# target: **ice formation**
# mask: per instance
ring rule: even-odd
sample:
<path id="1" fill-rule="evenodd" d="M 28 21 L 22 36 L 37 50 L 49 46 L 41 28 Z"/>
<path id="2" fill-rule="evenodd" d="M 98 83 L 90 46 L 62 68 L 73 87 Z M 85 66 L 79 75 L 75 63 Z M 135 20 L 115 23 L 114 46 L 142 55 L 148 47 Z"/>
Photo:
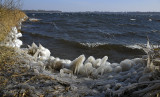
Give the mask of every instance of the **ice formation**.
<path id="1" fill-rule="evenodd" d="M 76 77 L 84 76 L 82 77 L 86 77 L 91 81 L 86 81 L 90 83 L 90 84 L 97 83 L 93 85 L 98 87 L 96 88 L 98 91 L 102 91 L 108 94 L 111 93 L 109 97 L 115 96 L 116 95 L 120 96 L 121 95 L 125 92 L 127 88 L 132 89 L 132 88 L 136 88 L 136 86 L 132 87 L 133 85 L 138 83 L 151 81 L 152 75 L 151 73 L 146 73 L 144 72 L 146 64 L 146 60 L 141 58 L 130 59 L 126 59 L 122 61 L 119 63 L 111 63 L 106 60 L 108 60 L 108 56 L 104 56 L 101 60 L 101 58 L 96 59 L 92 56 L 91 56 L 86 59 L 84 55 L 81 55 L 72 61 L 64 59 L 56 58 L 55 58 L 52 56 L 50 56 L 48 60 L 46 58 L 46 61 L 48 61 L 47 66 L 50 67 L 49 71 L 55 71 L 53 70 L 59 71 L 60 75 L 61 76 L 57 78 L 59 79 L 63 79 L 68 80 L 72 81 L 77 79 L 77 81 L 80 80 L 83 82 L 84 80 Z M 83 87 L 87 88 L 87 84 L 83 83 L 82 86 Z M 39 71 L 33 71 L 36 73 L 41 72 Z M 91 78 L 96 79 L 94 82 Z M 92 93 L 94 93 L 95 92 L 93 88 Z M 73 89 L 74 91 L 78 91 L 77 89 L 75 89 L 77 90 Z M 48 70 L 47 68 L 43 70 Z M 73 86 L 75 87 L 77 88 L 77 86 Z"/>
<path id="2" fill-rule="evenodd" d="M 11 47 L 15 47 L 20 48 L 20 46 L 24 43 L 19 39 L 17 38 L 22 37 L 22 34 L 18 32 L 18 31 L 16 27 L 12 27 L 12 28 L 9 34 L 5 40 L 3 41 L 5 42 L 0 45 L 5 44 L 7 46 Z"/>
<path id="3" fill-rule="evenodd" d="M 38 61 L 39 60 L 43 60 L 48 62 L 46 66 L 48 70 L 55 71 L 61 71 L 62 75 L 63 73 L 65 74 L 64 70 L 71 70 L 73 73 L 74 74 L 82 75 L 88 77 L 96 77 L 100 75 L 111 74 L 121 73 L 122 74 L 131 70 L 131 72 L 134 72 L 134 75 L 136 71 L 135 70 L 140 66 L 140 67 L 144 66 L 145 62 L 142 58 L 137 58 L 130 60 L 131 59 L 126 59 L 120 62 L 120 64 L 116 63 L 111 63 L 106 60 L 108 60 L 108 56 L 104 56 L 101 60 L 100 58 L 96 59 L 92 56 L 91 56 L 86 59 L 84 55 L 80 55 L 79 57 L 72 61 L 64 59 L 56 58 L 52 56 L 50 56 L 50 51 L 42 46 L 43 45 L 39 45 L 39 47 L 34 43 L 33 42 L 32 46 L 27 46 L 29 47 L 28 50 L 29 54 L 30 54 L 35 57 L 37 56 Z M 129 76 L 124 76 L 127 80 L 127 77 L 131 77 Z M 140 68 L 137 70 L 141 71 Z M 137 66 L 138 66 L 137 68 L 136 67 Z M 133 68 L 135 67 L 135 69 Z"/>
<path id="4" fill-rule="evenodd" d="M 32 43 L 32 46 L 29 46 L 28 44 L 29 50 L 28 48 L 28 53 L 34 56 L 36 59 L 45 60 L 49 59 L 51 53 L 50 52 L 47 48 L 43 47 L 40 43 L 38 47 L 35 43 Z"/>
<path id="5" fill-rule="evenodd" d="M 77 74 L 78 74 L 81 67 L 83 67 L 83 63 L 85 60 L 85 56 L 84 55 L 80 55 L 80 56 L 71 62 L 70 67 L 76 75 Z"/>

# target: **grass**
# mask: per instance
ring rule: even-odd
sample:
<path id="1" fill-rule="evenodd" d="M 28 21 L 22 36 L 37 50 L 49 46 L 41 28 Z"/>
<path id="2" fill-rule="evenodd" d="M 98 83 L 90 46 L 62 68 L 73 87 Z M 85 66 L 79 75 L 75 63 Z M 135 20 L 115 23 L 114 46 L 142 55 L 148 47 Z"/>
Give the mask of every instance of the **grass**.
<path id="1" fill-rule="evenodd" d="M 0 71 L 5 68 L 6 64 L 8 65 L 12 65 L 16 63 L 15 55 L 16 56 L 17 55 L 14 48 L 2 46 L 0 46 Z"/>
<path id="2" fill-rule="evenodd" d="M 9 79 L 6 75 L 5 77 L 6 74 L 11 74 L 14 69 L 14 65 L 18 63 L 18 60 L 16 56 L 19 55 L 15 52 L 15 48 L 10 47 L 0 46 L 0 75 L 1 73 L 0 78 L 0 89 L 3 89 L 7 83 Z M 24 18 L 26 15 L 22 11 L 15 9 L 13 10 L 1 7 L 0 8 L 0 43 L 4 41 L 6 37 L 10 32 L 12 27 L 17 26 L 18 26 L 18 21 L 19 23 L 20 19 Z"/>
<path id="3" fill-rule="evenodd" d="M 3 41 L 8 34 L 11 30 L 11 27 L 16 26 L 17 26 L 18 21 L 25 16 L 25 13 L 21 11 L 16 9 L 12 10 L 5 8 L 0 7 L 0 42 Z"/>
<path id="4" fill-rule="evenodd" d="M 19 10 L 15 9 L 13 10 L 2 7 L 0 7 L 0 42 L 4 41 L 4 40 L 11 30 L 12 27 L 17 26 L 19 21 L 26 16 L 25 13 Z M 14 56 L 16 56 L 16 54 L 14 50 L 14 48 L 8 47 L 0 46 L 0 71 L 2 67 L 2 66 L 8 64 L 8 65 L 12 64 L 16 64 L 15 63 L 16 59 L 15 61 Z"/>

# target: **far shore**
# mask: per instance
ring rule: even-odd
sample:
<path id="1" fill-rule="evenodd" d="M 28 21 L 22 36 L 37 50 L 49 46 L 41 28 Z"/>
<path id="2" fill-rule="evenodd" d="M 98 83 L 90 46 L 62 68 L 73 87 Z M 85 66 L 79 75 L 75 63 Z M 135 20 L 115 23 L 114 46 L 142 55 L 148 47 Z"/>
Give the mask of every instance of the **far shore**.
<path id="1" fill-rule="evenodd" d="M 99 13 L 112 14 L 136 14 L 134 13 L 139 14 L 156 14 L 154 15 L 158 14 L 156 15 L 160 14 L 160 12 L 147 12 L 133 11 L 134 12 L 130 11 L 117 12 L 105 11 L 66 11 L 52 10 L 22 10 L 23 12 L 28 13 Z"/>

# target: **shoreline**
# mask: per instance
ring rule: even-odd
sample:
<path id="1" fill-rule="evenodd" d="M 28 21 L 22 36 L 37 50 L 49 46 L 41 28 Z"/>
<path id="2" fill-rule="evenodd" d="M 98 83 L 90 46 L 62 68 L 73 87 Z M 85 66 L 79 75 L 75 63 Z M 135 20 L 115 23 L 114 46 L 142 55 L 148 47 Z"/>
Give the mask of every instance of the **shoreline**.
<path id="1" fill-rule="evenodd" d="M 108 62 L 108 56 L 105 56 L 101 59 L 96 59 L 91 55 L 88 59 L 83 55 L 81 55 L 73 61 L 65 59 L 55 58 L 49 54 L 51 54 L 49 50 L 41 45 L 37 46 L 34 42 L 32 45 L 27 48 L 19 48 L 22 43 L 17 37 L 23 36 L 18 32 L 17 28 L 13 27 L 11 32 L 9 35 L 9 42 L 2 45 L 8 46 L 15 47 L 17 54 L 18 52 L 19 64 L 15 64 L 17 71 L 13 69 L 13 72 L 19 73 L 16 75 L 20 80 L 13 79 L 13 81 L 8 81 L 9 84 L 4 89 L 0 94 L 0 95 L 21 95 L 39 96 L 43 95 L 44 96 L 55 96 L 53 95 L 71 96 L 75 95 L 76 96 L 110 96 L 108 97 L 118 96 L 123 97 L 125 92 L 129 93 L 131 97 L 132 96 L 145 95 L 144 92 L 147 93 L 151 88 L 149 88 L 150 84 L 155 81 L 157 72 L 150 71 L 147 67 L 147 61 L 145 61 L 141 58 L 129 59 L 124 60 L 119 63 L 112 63 Z M 141 86 L 145 86 L 148 81 L 148 90 L 144 89 L 137 91 L 136 92 L 137 88 L 141 89 Z M 17 41 L 10 41 L 14 39 Z M 21 72 L 21 68 L 23 73 L 19 74 Z M 149 80 L 153 78 L 155 80 Z M 18 91 L 22 93 L 18 94 Z M 37 86 L 37 82 L 38 84 L 40 86 Z M 47 90 L 49 92 L 47 95 Z"/>

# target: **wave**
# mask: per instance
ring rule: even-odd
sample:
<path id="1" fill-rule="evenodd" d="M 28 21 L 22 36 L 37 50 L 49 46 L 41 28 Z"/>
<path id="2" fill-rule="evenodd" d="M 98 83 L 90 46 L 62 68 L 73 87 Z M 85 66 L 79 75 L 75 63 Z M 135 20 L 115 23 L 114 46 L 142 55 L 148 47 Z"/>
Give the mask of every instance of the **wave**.
<path id="1" fill-rule="evenodd" d="M 130 31 L 129 32 L 117 33 L 106 33 L 102 32 L 102 33 L 98 35 L 101 35 L 103 37 L 109 38 L 113 38 L 126 37 L 133 37 L 134 36 L 142 38 L 146 38 L 145 34 L 146 36 L 146 32 L 140 32 L 142 33 Z"/>
<path id="2" fill-rule="evenodd" d="M 53 37 L 41 34 L 28 32 L 27 34 L 28 34 L 33 37 L 44 38 L 51 38 Z"/>
<path id="3" fill-rule="evenodd" d="M 135 27 L 142 28 L 140 27 L 144 28 L 143 27 L 147 28 L 151 28 L 148 26 L 137 24 L 132 24 L 128 23 L 126 24 L 121 24 L 117 25 L 120 26 L 131 27 Z"/>
<path id="4" fill-rule="evenodd" d="M 142 49 L 140 48 L 141 46 L 142 45 L 137 45 L 133 46 L 129 45 L 130 46 L 118 44 L 110 44 L 104 43 L 100 43 L 96 42 L 98 43 L 79 43 L 80 45 L 90 48 L 100 48 L 113 49 L 111 48 L 115 49 L 118 48 L 122 48 L 135 49 Z"/>
<path id="5" fill-rule="evenodd" d="M 108 45 L 105 43 L 100 43 L 96 42 L 98 43 L 79 43 L 83 46 L 87 46 L 86 47 L 92 48 L 104 45 Z"/>
<path id="6" fill-rule="evenodd" d="M 143 46 L 146 44 L 141 45 L 143 44 L 133 44 L 135 45 L 130 45 L 126 46 L 126 47 L 134 49 L 141 49 L 146 46 Z"/>
<path id="7" fill-rule="evenodd" d="M 62 39 L 58 39 L 59 42 L 60 40 L 60 42 L 68 45 L 71 46 L 78 48 L 89 49 L 102 49 L 107 51 L 108 50 L 112 51 L 123 52 L 127 53 L 128 52 L 133 53 L 138 52 L 136 53 L 140 52 L 138 53 L 144 53 L 143 50 L 138 48 L 138 45 L 136 49 L 136 46 L 134 47 L 117 44 L 113 44 L 101 43 L 96 42 L 98 43 L 83 43 L 72 41 Z"/>

